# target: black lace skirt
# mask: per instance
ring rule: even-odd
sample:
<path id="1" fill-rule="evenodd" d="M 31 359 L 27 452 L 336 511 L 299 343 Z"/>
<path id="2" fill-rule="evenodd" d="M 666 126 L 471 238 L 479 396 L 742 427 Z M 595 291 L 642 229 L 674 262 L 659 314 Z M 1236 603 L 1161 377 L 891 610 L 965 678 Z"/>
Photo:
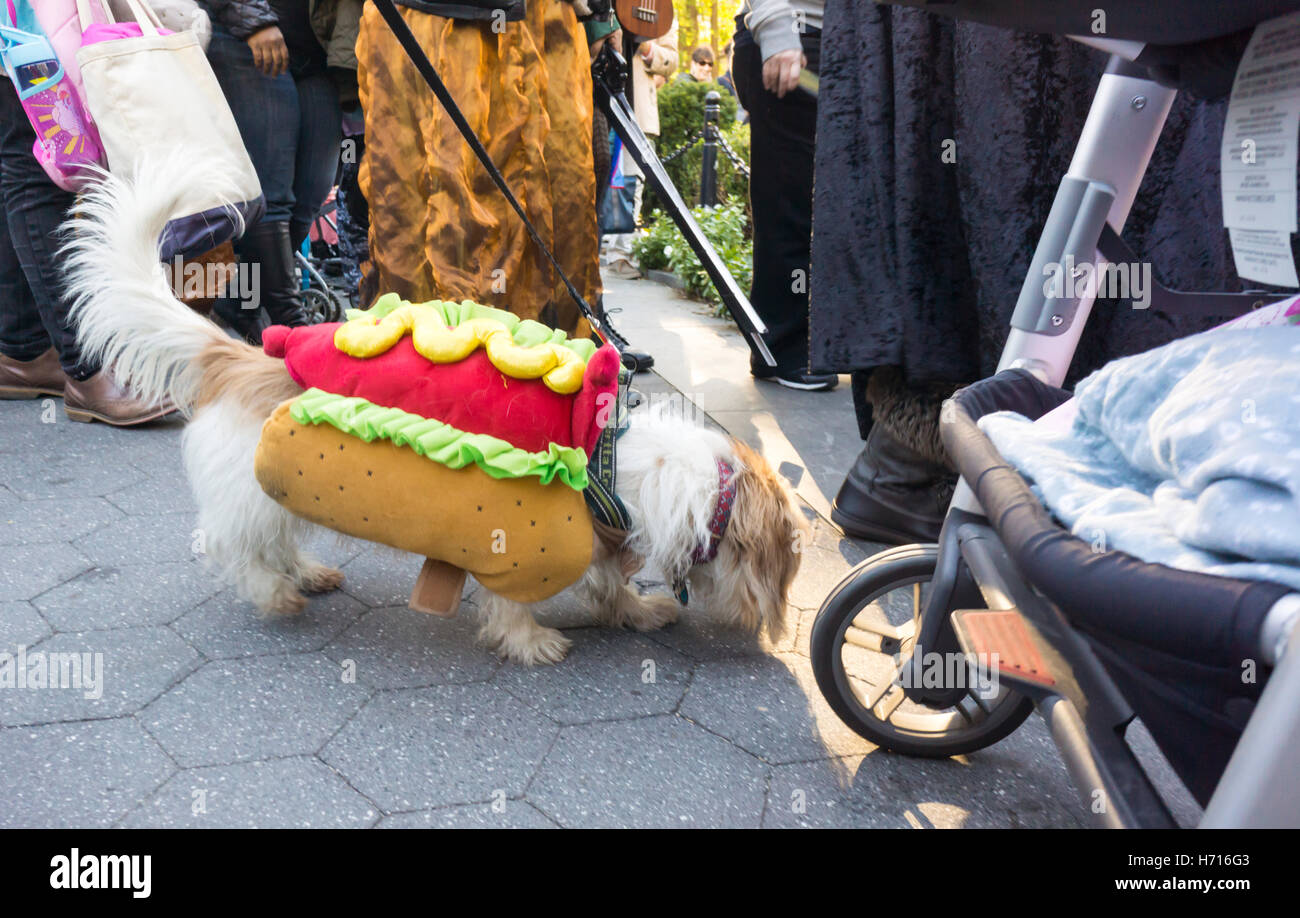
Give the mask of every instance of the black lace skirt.
<path id="1" fill-rule="evenodd" d="M 814 206 L 810 347 L 813 370 L 844 372 L 887 366 L 901 367 L 909 384 L 971 381 L 993 373 L 1036 241 L 1073 151 L 1105 63 L 1104 55 L 1061 38 L 1016 33 L 857 0 L 828 4 L 823 34 Z M 1218 160 L 1226 99 L 1208 103 L 1181 95 L 1175 104 L 1124 233 L 1139 255 L 1153 261 L 1156 278 L 1185 289 L 1239 289 L 1222 223 Z M 1175 318 L 1150 310 L 1139 312 L 1100 300 L 1080 346 L 1074 377 L 1112 358 L 1141 351 L 1217 323 L 1213 320 Z"/>

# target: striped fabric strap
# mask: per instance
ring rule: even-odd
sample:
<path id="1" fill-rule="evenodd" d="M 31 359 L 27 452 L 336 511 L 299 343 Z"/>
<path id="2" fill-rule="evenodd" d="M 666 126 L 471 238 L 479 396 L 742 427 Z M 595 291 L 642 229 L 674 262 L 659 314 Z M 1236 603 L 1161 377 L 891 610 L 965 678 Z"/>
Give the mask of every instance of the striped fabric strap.
<path id="1" fill-rule="evenodd" d="M 588 463 L 587 470 L 588 484 L 584 492 L 586 502 L 593 516 L 597 521 L 626 533 L 632 524 L 626 508 L 616 492 L 616 443 L 619 433 L 626 427 L 628 412 L 627 401 L 631 372 L 625 367 L 620 367 L 617 404 L 613 423 L 608 423 L 603 429 Z"/>

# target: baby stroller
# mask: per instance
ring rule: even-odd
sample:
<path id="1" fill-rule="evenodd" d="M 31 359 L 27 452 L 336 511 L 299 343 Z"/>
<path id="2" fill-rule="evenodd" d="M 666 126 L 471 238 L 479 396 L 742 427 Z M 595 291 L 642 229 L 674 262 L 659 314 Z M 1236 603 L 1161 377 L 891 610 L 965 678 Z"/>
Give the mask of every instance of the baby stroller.
<path id="1" fill-rule="evenodd" d="M 321 212 L 311 226 L 308 235 L 295 257 L 299 272 L 304 306 L 312 324 L 343 321 L 347 309 L 354 306 L 348 289 L 345 260 L 339 252 L 338 228 L 335 216 L 337 212 L 336 189 L 332 189 Z"/>
<path id="2" fill-rule="evenodd" d="M 811 658 L 819 688 L 837 714 L 857 732 L 886 749 L 916 756 L 945 757 L 983 749 L 1012 733 L 1035 708 L 1042 714 L 1095 823 L 1109 827 L 1175 827 L 1176 821 L 1124 736 L 1138 716 L 1204 810 L 1203 826 L 1300 826 L 1300 796 L 1292 787 L 1300 746 L 1300 597 L 1283 584 L 1189 573 L 1088 544 L 1061 527 L 975 423 L 987 413 L 1011 409 L 1034 420 L 1070 398 L 1061 386 L 1093 302 L 1088 290 L 1073 298 L 1045 296 L 1043 266 L 1138 261 L 1119 236 L 1178 87 L 1226 92 L 1255 25 L 1300 9 L 1300 0 L 1153 0 L 1109 8 L 1104 38 L 1094 34 L 1096 4 L 1089 0 L 897 0 L 897 4 L 1003 27 L 1069 35 L 1111 54 L 1070 167 L 1061 184 L 1019 298 L 997 375 L 957 393 L 944 407 L 941 425 L 945 445 L 962 478 L 936 545 L 903 546 L 879 553 L 854 569 L 823 602 L 811 634 Z M 1215 316 L 1243 313 L 1283 298 L 1276 294 L 1189 294 L 1158 288 L 1151 306 Z M 975 667 L 931 666 L 933 659 L 988 659 L 997 654 L 995 692 Z M 1258 661 L 1262 675 L 1252 686 L 1240 679 L 1242 660 Z"/>

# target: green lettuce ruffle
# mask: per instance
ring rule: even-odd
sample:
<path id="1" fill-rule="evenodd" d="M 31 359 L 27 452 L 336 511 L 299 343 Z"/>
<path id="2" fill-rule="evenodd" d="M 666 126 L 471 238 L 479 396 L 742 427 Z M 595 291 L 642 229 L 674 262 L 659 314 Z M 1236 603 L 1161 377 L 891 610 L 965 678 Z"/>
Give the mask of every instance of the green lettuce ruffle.
<path id="1" fill-rule="evenodd" d="M 551 443 L 546 452 L 528 452 L 491 435 L 466 433 L 444 423 L 397 409 L 379 406 L 363 398 L 342 396 L 312 387 L 294 400 L 290 408 L 291 416 L 301 424 L 326 424 L 368 442 L 381 438 L 410 448 L 420 455 L 454 469 L 460 469 L 472 463 L 495 479 L 537 476 L 544 485 L 556 479 L 579 492 L 587 487 L 587 457 L 582 449 Z"/>
<path id="2" fill-rule="evenodd" d="M 515 343 L 523 347 L 532 347 L 549 341 L 573 351 L 586 363 L 598 348 L 591 339 L 569 339 L 565 333 L 530 319 L 524 321 L 507 311 L 465 300 L 459 303 L 436 300 L 413 305 L 438 311 L 447 327 L 456 327 L 463 321 L 474 318 L 487 318 L 500 322 L 510 331 Z M 380 296 L 368 310 L 349 309 L 346 313 L 347 320 L 363 317 L 381 319 L 408 302 L 392 292 Z"/>

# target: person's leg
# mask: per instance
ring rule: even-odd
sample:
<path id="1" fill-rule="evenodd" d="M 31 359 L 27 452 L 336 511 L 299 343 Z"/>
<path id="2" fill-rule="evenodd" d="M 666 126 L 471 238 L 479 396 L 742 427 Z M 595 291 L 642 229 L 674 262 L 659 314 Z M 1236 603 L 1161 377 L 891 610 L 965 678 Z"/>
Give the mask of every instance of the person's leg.
<path id="1" fill-rule="evenodd" d="M 58 229 L 75 200 L 74 195 L 55 186 L 36 159 L 31 148 L 36 137 L 11 82 L 5 80 L 0 87 L 0 198 L 4 202 L 5 224 L 0 249 L 0 313 L 0 353 L 17 361 L 33 361 L 54 346 L 61 369 L 74 378 L 85 379 L 97 371 L 98 366 L 82 363 L 54 254 L 59 246 Z"/>
<path id="2" fill-rule="evenodd" d="M 150 405 L 133 398 L 118 385 L 110 372 L 82 356 L 72 321 L 58 254 L 61 241 L 59 230 L 76 198 L 53 184 L 31 151 L 35 135 L 10 82 L 0 80 L 0 198 L 5 206 L 5 239 L 0 242 L 0 269 L 6 282 L 1 294 L 15 297 L 0 303 L 0 311 L 11 317 L 0 323 L 7 345 L 0 363 L 0 388 L 18 395 L 63 394 L 66 416 L 77 421 L 97 420 L 117 426 L 132 426 L 160 418 L 174 410 L 170 404 Z"/>
<path id="3" fill-rule="evenodd" d="M 542 188 L 549 188 L 549 207 L 542 207 L 539 216 L 530 217 L 544 235 L 549 232 L 548 245 L 580 294 L 590 305 L 602 292 L 599 259 L 600 240 L 595 207 L 595 180 L 590 139 L 594 105 L 590 56 L 584 30 L 571 3 L 529 3 L 525 29 L 532 33 L 541 53 L 539 83 L 541 106 L 550 129 L 543 136 L 541 172 L 533 181 Z M 544 309 L 554 327 L 579 335 L 586 324 L 572 299 L 548 266 L 544 270 L 550 285 L 550 301 Z M 529 183 L 514 189 L 527 209 L 531 207 Z M 536 19 L 531 15 L 534 9 L 540 14 Z"/>
<path id="4" fill-rule="evenodd" d="M 762 62 L 758 46 L 750 40 L 737 43 L 733 73 L 738 93 L 751 118 L 751 164 L 750 195 L 753 218 L 753 273 L 751 302 L 770 330 L 765 338 L 779 366 L 773 371 L 754 359 L 751 364 L 754 375 L 797 381 L 808 377 L 808 295 L 811 254 L 813 174 L 817 105 L 815 96 L 799 88 L 780 98 L 762 86 Z M 815 29 L 803 35 L 808 70 L 818 73 L 820 38 Z M 819 388 L 834 388 L 835 376 L 818 376 Z"/>
<path id="5" fill-rule="evenodd" d="M 8 215 L 12 210 L 5 205 L 5 218 L 0 219 L 0 355 L 18 361 L 25 362 L 34 360 L 53 348 L 52 340 L 44 327 L 32 293 L 27 283 L 10 234 Z M 4 159 L 0 154 L 0 192 L 3 187 Z M 4 200 L 1 192 L 0 201 Z"/>
<path id="6" fill-rule="evenodd" d="M 605 264 L 608 270 L 618 276 L 635 279 L 641 277 L 641 272 L 634 263 L 632 247 L 636 237 L 635 223 L 632 231 L 623 233 L 611 233 L 607 237 Z M 624 188 L 609 188 L 609 196 L 619 196 L 607 202 L 607 206 L 617 209 L 630 205 L 633 220 L 635 220 L 637 198 L 641 188 L 641 180 L 630 172 L 623 176 Z M 631 201 L 629 201 L 629 187 L 631 191 Z"/>
<path id="7" fill-rule="evenodd" d="M 296 287 L 291 249 L 285 256 L 294 204 L 294 181 L 299 109 L 297 90 L 291 75 L 268 77 L 256 69 L 250 47 L 215 23 L 207 56 L 232 111 L 266 199 L 266 214 L 235 243 L 243 271 L 255 271 L 253 286 L 257 293 L 244 302 L 227 296 L 216 303 L 213 311 L 239 334 L 255 343 L 260 342 L 261 308 L 265 306 L 274 323 L 303 324 L 300 297 L 295 313 L 292 292 Z M 279 303 L 288 295 L 289 307 L 271 315 L 272 301 Z"/>
<path id="8" fill-rule="evenodd" d="M 319 214 L 337 175 L 342 137 L 342 116 L 336 86 L 325 72 L 294 80 L 300 106 L 293 182 L 294 204 L 291 217 L 290 240 L 296 250 L 307 236 L 311 225 Z"/>
<path id="9" fill-rule="evenodd" d="M 611 315 L 622 311 L 622 307 L 606 308 L 603 290 L 592 305 L 610 341 L 619 350 L 623 364 L 636 373 L 646 372 L 654 366 L 654 357 L 645 350 L 635 347 L 625 338 L 612 321 Z M 640 277 L 640 273 L 631 260 L 631 243 L 635 234 L 609 234 L 604 259 L 608 271 L 619 277 L 630 278 Z M 626 202 L 627 188 L 610 187 L 607 191 L 605 207 L 617 207 L 620 199 Z M 624 182 L 629 182 L 639 189 L 641 184 L 632 174 L 624 174 Z M 625 166 L 628 160 L 624 157 Z"/>
<path id="10" fill-rule="evenodd" d="M 267 204 L 263 222 L 287 221 L 291 218 L 294 204 L 293 188 L 297 139 L 298 98 L 293 78 L 286 73 L 270 78 L 256 69 L 250 47 L 214 23 L 208 58 L 229 105 L 261 185 Z"/>
<path id="11" fill-rule="evenodd" d="M 644 177 L 639 177 L 635 190 L 633 206 L 633 210 L 634 220 L 639 223 L 641 218 L 641 213 L 643 205 L 645 184 Z M 650 140 L 652 144 L 657 138 Z"/>
<path id="12" fill-rule="evenodd" d="M 850 536 L 893 544 L 936 541 L 957 479 L 938 435 L 941 403 L 958 387 L 955 383 L 909 386 L 898 367 L 884 367 L 852 374 L 854 403 L 864 447 L 844 481 L 832 505 L 832 519 Z"/>
<path id="13" fill-rule="evenodd" d="M 600 214 L 611 203 L 610 196 L 621 192 L 611 187 L 610 183 L 616 164 L 613 158 L 613 147 L 608 119 L 598 107 L 593 107 L 593 154 L 596 189 L 596 212 L 599 232 Z M 611 341 L 620 352 L 624 363 L 635 372 L 643 372 L 653 367 L 654 359 L 648 352 L 632 347 L 612 323 L 609 313 L 622 311 L 618 306 L 609 311 L 604 307 L 603 291 L 592 304 Z M 597 243 L 601 263 L 610 266 L 614 273 L 625 275 L 615 263 L 627 266 L 626 276 L 640 276 L 630 260 L 630 235 L 626 236 L 626 244 L 620 234 L 598 236 Z M 635 213 L 639 212 L 642 184 L 636 182 Z M 623 168 L 627 168 L 631 161 L 630 157 L 622 156 Z"/>
<path id="14" fill-rule="evenodd" d="M 7 219 L 0 219 L 0 399 L 36 398 L 45 395 L 59 396 L 63 393 L 65 377 L 49 335 L 45 330 L 12 243 Z"/>
<path id="15" fill-rule="evenodd" d="M 613 171 L 612 150 L 609 140 L 610 128 L 607 118 L 598 107 L 593 107 L 593 159 L 596 188 L 596 213 L 600 213 L 604 200 L 610 189 L 609 183 Z"/>
<path id="16" fill-rule="evenodd" d="M 624 202 L 627 198 L 627 187 L 632 188 L 632 231 L 608 234 L 606 241 L 604 265 L 619 277 L 640 278 L 640 272 L 632 260 L 632 246 L 636 236 L 636 221 L 642 201 L 644 176 L 625 147 L 620 145 L 619 162 L 610 166 L 617 165 L 622 170 L 624 189 L 608 188 L 609 195 L 621 195 Z M 616 199 L 613 204 L 620 203 Z"/>
<path id="17" fill-rule="evenodd" d="M 393 292 L 413 303 L 437 298 L 456 299 L 472 295 L 463 277 L 454 275 L 459 262 L 453 263 L 443 284 L 435 284 L 433 266 L 438 249 L 431 244 L 444 220 L 469 210 L 461 188 L 445 184 L 431 161 L 422 124 L 439 122 L 438 104 L 413 68 L 392 66 L 404 53 L 374 4 L 365 4 L 356 46 L 359 94 L 365 120 L 366 147 L 358 168 L 358 185 L 366 201 L 369 219 L 368 242 L 371 270 L 364 284 L 362 300 L 368 306 L 375 294 Z M 445 71 L 447 43 L 458 44 L 460 24 L 446 28 L 447 20 L 406 8 L 399 9 L 431 61 L 450 84 L 454 75 Z M 477 227 L 467 230 L 462 219 L 460 237 L 479 245 L 486 236 Z M 434 210 L 429 201 L 433 187 L 444 187 Z"/>
<path id="18" fill-rule="evenodd" d="M 344 158 L 337 200 L 338 204 L 337 212 L 340 249 L 346 261 L 345 276 L 349 285 L 354 305 L 368 306 L 369 302 L 360 293 L 369 260 L 368 240 L 369 220 L 368 205 L 361 191 L 359 181 L 360 162 L 364 154 L 364 134 L 356 134 L 348 136 L 348 142 L 352 145 L 351 154 Z"/>
<path id="19" fill-rule="evenodd" d="M 34 398 L 44 395 L 62 395 L 65 377 L 51 339 L 45 329 L 12 242 L 7 217 L 0 219 L 0 399 Z M 3 161 L 0 160 L 0 175 L 3 171 Z"/>

